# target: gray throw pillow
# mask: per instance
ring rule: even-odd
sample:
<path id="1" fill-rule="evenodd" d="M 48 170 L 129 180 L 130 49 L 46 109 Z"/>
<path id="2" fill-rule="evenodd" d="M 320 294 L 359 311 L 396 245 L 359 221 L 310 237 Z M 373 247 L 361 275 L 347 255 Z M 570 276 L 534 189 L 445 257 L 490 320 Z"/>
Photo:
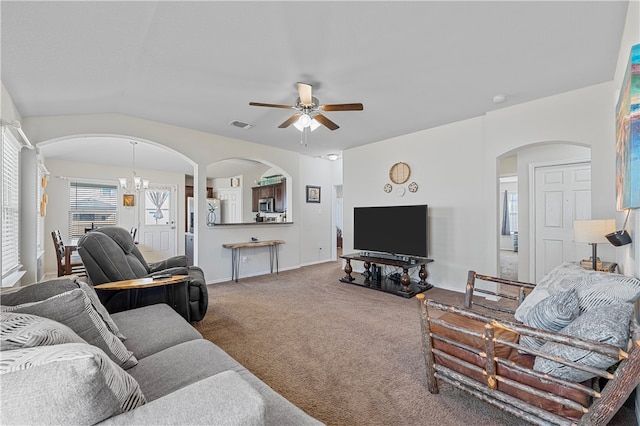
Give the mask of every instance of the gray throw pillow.
<path id="1" fill-rule="evenodd" d="M 87 295 L 81 289 L 77 289 L 52 297 L 43 301 L 10 307 L 2 306 L 0 310 L 21 313 L 26 313 L 48 318 L 66 325 L 88 343 L 96 346 L 103 350 L 109 357 L 121 367 L 126 369 L 136 365 L 138 361 L 135 357 L 114 334 L 109 331 L 106 325 L 91 303 Z"/>
<path id="2" fill-rule="evenodd" d="M 68 327 L 60 323 L 46 318 L 22 313 L 0 312 L 0 351 L 41 346 L 47 346 L 68 343 L 87 343 Z"/>
<path id="3" fill-rule="evenodd" d="M 633 312 L 633 305 L 626 303 L 595 308 L 581 315 L 569 325 L 560 331 L 561 334 L 588 339 L 612 345 L 626 351 L 628 345 L 630 322 Z M 539 349 L 548 354 L 589 366 L 601 369 L 605 369 L 616 363 L 618 360 L 598 353 L 553 342 L 547 342 Z M 577 382 L 581 382 L 596 376 L 588 372 L 580 370 L 537 356 L 534 365 L 534 370 L 567 380 Z"/>
<path id="4" fill-rule="evenodd" d="M 0 295 L 0 304 L 7 306 L 13 306 L 42 301 L 54 296 L 79 288 L 85 292 L 91 301 L 92 304 L 107 326 L 110 331 L 123 341 L 127 338 L 122 334 L 106 309 L 100 301 L 95 289 L 84 282 L 74 275 L 71 275 L 48 280 L 18 288 L 14 291 L 4 292 Z"/>
<path id="5" fill-rule="evenodd" d="M 559 331 L 568 325 L 579 316 L 579 305 L 577 291 L 571 290 L 554 294 L 544 299 L 535 305 L 528 313 L 525 319 L 524 324 L 532 327 L 555 332 Z M 525 335 L 521 335 L 520 340 L 521 345 L 535 349 L 539 349 L 546 341 Z"/>
<path id="6" fill-rule="evenodd" d="M 97 312 L 101 317 L 109 330 L 121 340 L 126 340 L 126 337 L 122 334 L 117 326 L 104 306 L 101 302 L 94 288 L 83 282 L 78 280 L 76 283 L 79 287 L 89 298 L 93 306 Z"/>
<path id="7" fill-rule="evenodd" d="M 22 287 L 17 287 L 15 291 L 3 292 L 0 296 L 0 304 L 7 306 L 13 306 L 45 300 L 53 296 L 78 288 L 75 276 L 65 276 L 32 284 Z"/>
<path id="8" fill-rule="evenodd" d="M 633 303 L 640 299 L 640 279 L 619 274 L 589 270 L 582 268 L 578 263 L 565 262 L 548 273 L 536 286 L 517 309 L 514 316 L 517 321 L 524 322 L 528 313 L 533 306 L 550 295 L 573 289 L 577 290 L 581 314 L 596 307 L 625 302 Z"/>
<path id="9" fill-rule="evenodd" d="M 110 360 L 102 350 L 85 343 L 68 343 L 59 345 L 19 349 L 0 352 L 0 380 L 5 391 L 2 396 L 2 408 L 0 415 L 0 424 L 95 424 L 113 416 L 145 404 L 145 398 L 136 380 Z"/>

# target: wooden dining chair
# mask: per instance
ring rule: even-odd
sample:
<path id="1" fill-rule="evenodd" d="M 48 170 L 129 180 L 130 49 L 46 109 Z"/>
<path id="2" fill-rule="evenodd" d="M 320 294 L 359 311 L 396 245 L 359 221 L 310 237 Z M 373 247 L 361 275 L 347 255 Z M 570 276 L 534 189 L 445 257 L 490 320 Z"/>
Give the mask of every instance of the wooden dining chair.
<path id="1" fill-rule="evenodd" d="M 67 256 L 66 255 L 67 251 L 75 251 L 75 247 L 65 247 L 59 230 L 53 230 L 51 233 L 56 254 L 57 262 L 57 276 L 60 277 L 60 276 L 73 274 L 80 275 L 86 275 L 86 271 L 81 259 L 77 253 L 70 253 L 68 265 L 66 261 Z"/>

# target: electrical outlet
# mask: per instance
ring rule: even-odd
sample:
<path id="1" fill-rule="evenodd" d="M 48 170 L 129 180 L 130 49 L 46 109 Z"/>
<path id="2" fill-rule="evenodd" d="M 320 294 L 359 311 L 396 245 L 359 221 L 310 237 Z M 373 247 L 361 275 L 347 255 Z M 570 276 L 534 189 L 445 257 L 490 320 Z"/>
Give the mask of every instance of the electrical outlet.
<path id="1" fill-rule="evenodd" d="M 242 259 L 242 263 L 246 263 L 248 262 L 248 258 L 247 256 L 243 256 Z"/>

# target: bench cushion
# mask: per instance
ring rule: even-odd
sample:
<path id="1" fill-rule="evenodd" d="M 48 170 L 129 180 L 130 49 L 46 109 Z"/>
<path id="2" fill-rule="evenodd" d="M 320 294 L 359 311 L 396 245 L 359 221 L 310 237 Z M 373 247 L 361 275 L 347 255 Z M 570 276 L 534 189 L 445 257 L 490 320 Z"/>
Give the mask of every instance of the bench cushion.
<path id="1" fill-rule="evenodd" d="M 478 354 L 484 351 L 484 344 L 481 338 L 474 338 L 462 332 L 447 330 L 441 326 L 431 323 L 430 327 L 432 334 L 439 334 L 445 330 L 444 334 L 450 339 L 457 342 L 462 342 L 476 350 L 472 352 L 434 338 L 433 347 L 479 368 L 475 369 L 455 362 L 446 357 L 435 354 L 435 362 L 487 386 L 487 376 L 482 370 L 486 365 L 486 358 Z M 586 408 L 591 402 L 591 398 L 582 392 L 565 387 L 558 384 L 542 380 L 530 374 L 518 370 L 509 366 L 498 363 L 496 370 L 497 375 L 531 387 L 541 391 L 545 391 L 574 401 Z M 583 413 L 542 397 L 538 397 L 528 392 L 498 380 L 497 390 L 520 399 L 532 405 L 561 416 L 579 420 Z M 527 354 L 519 354 L 516 349 L 503 345 L 496 344 L 496 356 L 511 361 L 521 367 L 533 369 L 535 357 Z M 482 333 L 484 328 L 485 322 L 475 320 L 453 313 L 447 313 L 440 318 L 450 324 L 454 324 L 460 327 Z M 518 334 L 510 330 L 495 327 L 495 337 L 517 343 Z"/>

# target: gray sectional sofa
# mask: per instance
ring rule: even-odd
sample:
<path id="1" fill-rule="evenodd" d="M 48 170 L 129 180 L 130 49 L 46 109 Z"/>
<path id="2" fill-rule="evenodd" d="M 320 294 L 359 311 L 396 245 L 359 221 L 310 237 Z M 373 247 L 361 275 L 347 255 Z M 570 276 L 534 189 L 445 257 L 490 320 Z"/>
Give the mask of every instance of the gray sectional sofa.
<path id="1" fill-rule="evenodd" d="M 317 425 L 322 424 L 306 414 L 273 390 L 213 343 L 202 338 L 199 332 L 167 305 L 161 304 L 110 314 L 101 305 L 92 287 L 72 276 L 31 285 L 0 294 L 1 313 L 0 354 L 0 385 L 2 392 L 0 403 L 0 424 L 145 424 L 270 425 Z"/>

